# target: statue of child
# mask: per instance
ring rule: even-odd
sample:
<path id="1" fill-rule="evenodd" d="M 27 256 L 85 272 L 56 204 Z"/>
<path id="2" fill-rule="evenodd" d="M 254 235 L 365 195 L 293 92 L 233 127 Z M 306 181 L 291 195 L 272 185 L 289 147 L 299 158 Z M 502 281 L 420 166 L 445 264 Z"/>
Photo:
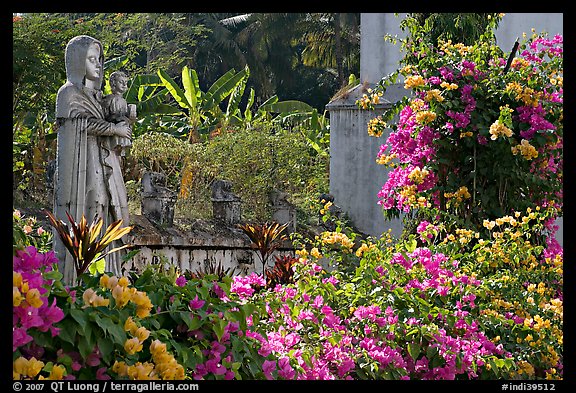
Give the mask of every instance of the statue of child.
<path id="1" fill-rule="evenodd" d="M 123 95 L 127 90 L 128 77 L 123 71 L 115 71 L 110 76 L 110 80 L 109 81 L 112 93 L 102 98 L 102 104 L 104 111 L 105 119 L 110 122 L 117 123 L 124 121 L 131 125 L 136 121 L 136 106 L 133 104 L 128 104 Z M 131 138 L 116 137 L 117 144 L 116 148 L 123 156 L 125 153 L 124 149 L 131 146 Z"/>

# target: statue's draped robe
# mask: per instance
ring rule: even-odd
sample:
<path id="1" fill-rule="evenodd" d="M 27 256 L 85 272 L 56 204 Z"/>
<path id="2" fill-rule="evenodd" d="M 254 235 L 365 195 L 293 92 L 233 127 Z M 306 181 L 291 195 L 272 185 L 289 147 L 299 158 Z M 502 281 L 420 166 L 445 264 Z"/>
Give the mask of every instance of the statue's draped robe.
<path id="1" fill-rule="evenodd" d="M 113 124 L 105 120 L 101 102 L 101 92 L 71 82 L 69 77 L 69 81 L 58 90 L 56 108 L 57 128 L 57 149 L 54 200 L 54 214 L 57 218 L 70 225 L 66 215 L 67 211 L 78 223 L 84 213 L 89 225 L 95 216 L 104 220 L 102 233 L 114 220 L 123 220 L 122 226 L 129 226 L 129 218 L 126 189 L 122 174 L 119 155 L 114 151 L 115 137 L 112 131 Z M 63 281 L 71 285 L 75 283 L 76 275 L 73 259 L 56 234 L 54 240 L 54 249 L 59 260 L 59 269 L 64 274 Z M 121 275 L 121 260 L 124 253 L 120 251 L 106 256 L 106 270 L 116 275 Z M 107 247 L 116 247 L 122 244 L 120 239 Z"/>

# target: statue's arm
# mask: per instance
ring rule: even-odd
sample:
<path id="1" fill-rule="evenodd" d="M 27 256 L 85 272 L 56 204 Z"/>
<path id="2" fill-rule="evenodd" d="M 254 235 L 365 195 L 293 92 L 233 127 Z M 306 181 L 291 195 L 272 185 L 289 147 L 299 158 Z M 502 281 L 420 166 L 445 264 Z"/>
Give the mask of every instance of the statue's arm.
<path id="1" fill-rule="evenodd" d="M 129 127 L 124 124 L 117 124 L 109 122 L 105 120 L 92 117 L 77 116 L 73 118 L 59 118 L 58 121 L 59 127 L 69 122 L 75 122 L 77 123 L 76 127 L 80 126 L 85 128 L 87 134 L 97 136 L 125 136 L 124 128 Z M 86 119 L 85 123 L 80 121 Z"/>
<path id="2" fill-rule="evenodd" d="M 62 124 L 69 121 L 77 122 L 76 126 L 84 127 L 88 135 L 101 136 L 113 136 L 117 135 L 122 137 L 129 136 L 131 132 L 129 126 L 125 123 L 120 123 L 116 124 L 108 121 L 103 118 L 103 111 L 101 107 L 97 108 L 94 103 L 88 100 L 74 88 L 69 87 L 66 89 L 61 89 L 58 94 L 57 101 L 57 112 L 58 122 Z"/>
<path id="3" fill-rule="evenodd" d="M 88 118 L 87 131 L 87 135 L 104 136 L 110 136 L 117 135 L 117 131 L 114 123 L 109 122 L 103 119 L 93 118 Z"/>

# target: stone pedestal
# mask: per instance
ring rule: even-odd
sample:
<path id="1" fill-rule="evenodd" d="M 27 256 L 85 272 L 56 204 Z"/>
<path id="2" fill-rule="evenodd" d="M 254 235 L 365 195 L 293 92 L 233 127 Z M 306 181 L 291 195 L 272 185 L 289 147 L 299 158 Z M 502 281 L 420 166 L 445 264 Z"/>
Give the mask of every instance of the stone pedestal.
<path id="1" fill-rule="evenodd" d="M 294 206 L 287 200 L 288 194 L 277 190 L 275 190 L 270 193 L 270 200 L 272 207 L 273 214 L 272 216 L 272 220 L 282 225 L 288 223 L 286 230 L 287 233 L 294 233 L 296 230 L 296 210 Z"/>
<path id="2" fill-rule="evenodd" d="M 212 184 L 212 196 L 213 216 L 214 220 L 218 221 L 230 226 L 233 226 L 241 222 L 241 199 L 232 192 L 232 183 L 226 180 L 215 180 Z"/>
<path id="3" fill-rule="evenodd" d="M 142 214 L 152 222 L 158 225 L 165 226 L 173 226 L 174 207 L 177 197 L 175 192 L 165 187 L 166 181 L 164 174 L 154 172 L 146 172 L 142 178 L 142 197 L 141 206 Z"/>

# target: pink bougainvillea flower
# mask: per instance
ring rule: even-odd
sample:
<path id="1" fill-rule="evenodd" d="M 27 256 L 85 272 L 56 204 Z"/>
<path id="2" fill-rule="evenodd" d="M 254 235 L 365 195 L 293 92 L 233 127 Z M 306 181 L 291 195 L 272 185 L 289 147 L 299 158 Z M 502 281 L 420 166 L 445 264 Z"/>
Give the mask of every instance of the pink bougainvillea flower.
<path id="1" fill-rule="evenodd" d="M 285 357 L 280 358 L 278 361 L 278 376 L 283 379 L 290 380 L 294 379 L 295 374 L 295 370 L 293 368 L 290 364 L 289 358 L 285 356 Z"/>
<path id="2" fill-rule="evenodd" d="M 191 309 L 193 309 L 193 310 L 202 308 L 205 303 L 205 301 L 198 298 L 198 295 L 196 295 L 194 299 L 192 299 L 189 303 Z"/>
<path id="3" fill-rule="evenodd" d="M 27 334 L 27 329 L 23 327 L 18 327 L 20 328 L 13 328 L 13 351 L 16 351 L 19 347 L 24 345 L 33 340 L 31 336 Z"/>
<path id="4" fill-rule="evenodd" d="M 98 347 L 95 347 L 92 353 L 90 355 L 89 354 L 85 360 L 86 364 L 92 367 L 98 366 L 100 363 L 100 358 L 101 356 Z"/>
<path id="5" fill-rule="evenodd" d="M 270 380 L 274 378 L 271 374 L 271 373 L 276 370 L 276 361 L 272 360 L 265 360 L 262 366 L 262 370 L 266 378 L 266 379 Z"/>
<path id="6" fill-rule="evenodd" d="M 226 367 L 221 364 L 219 358 L 215 359 L 210 359 L 205 362 L 206 370 L 216 375 L 224 375 L 227 371 Z"/>
<path id="7" fill-rule="evenodd" d="M 186 277 L 184 275 L 180 275 L 176 280 L 175 282 L 177 286 L 182 287 L 184 287 L 186 285 L 187 281 Z"/>
<path id="8" fill-rule="evenodd" d="M 321 308 L 323 304 L 324 301 L 322 296 L 321 295 L 317 295 L 314 300 L 313 302 L 313 306 L 317 308 Z"/>
<path id="9" fill-rule="evenodd" d="M 106 367 L 102 367 L 98 369 L 96 373 L 96 379 L 99 380 L 109 380 L 112 378 L 107 374 L 106 373 L 107 369 Z"/>

